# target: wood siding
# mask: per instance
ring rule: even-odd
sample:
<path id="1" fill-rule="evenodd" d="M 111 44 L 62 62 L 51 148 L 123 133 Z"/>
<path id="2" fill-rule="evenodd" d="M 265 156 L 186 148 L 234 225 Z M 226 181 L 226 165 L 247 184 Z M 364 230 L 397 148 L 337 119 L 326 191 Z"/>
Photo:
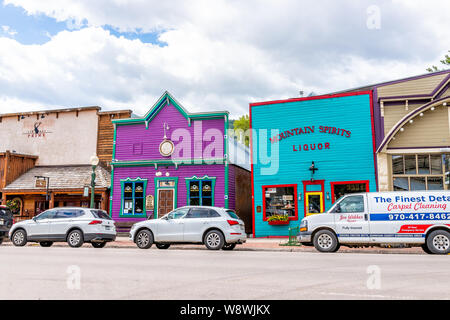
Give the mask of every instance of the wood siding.
<path id="1" fill-rule="evenodd" d="M 245 230 L 247 234 L 251 234 L 253 228 L 252 226 L 253 222 L 252 213 L 251 190 L 251 173 L 248 171 L 240 167 L 234 165 L 230 165 L 230 171 L 234 171 L 234 181 L 230 181 L 230 185 L 233 185 L 235 190 L 235 210 L 238 216 L 244 221 L 245 225 Z"/>
<path id="2" fill-rule="evenodd" d="M 448 73 L 444 73 L 436 75 L 408 81 L 404 81 L 397 83 L 389 85 L 382 86 L 378 88 L 378 96 L 379 98 L 395 96 L 416 95 L 431 94 L 436 87 L 448 76 Z"/>
<path id="3" fill-rule="evenodd" d="M 397 104 L 390 105 L 387 103 L 384 104 L 384 134 L 387 135 L 390 130 L 406 115 L 423 105 L 422 103 L 413 103 L 409 102 L 407 111 L 405 107 L 405 103 L 401 104 L 395 103 Z"/>
<path id="4" fill-rule="evenodd" d="M 447 107 L 439 106 L 433 111 L 429 110 L 425 112 L 423 117 L 415 117 L 413 123 L 404 126 L 405 130 L 404 132 L 400 132 L 395 135 L 395 140 L 391 140 L 387 148 L 398 148 L 421 147 L 431 147 L 450 146 L 449 119 Z"/>
<path id="5" fill-rule="evenodd" d="M 0 154 L 0 189 L 2 189 L 12 182 L 24 173 L 34 167 L 38 157 L 32 156 L 14 154 L 8 151 Z"/>
<path id="6" fill-rule="evenodd" d="M 97 144 L 97 155 L 102 163 L 109 168 L 109 164 L 112 160 L 113 151 L 114 135 L 114 127 L 111 121 L 114 119 L 119 119 L 130 118 L 131 114 L 131 111 L 125 111 L 123 112 L 99 113 L 99 125 Z"/>

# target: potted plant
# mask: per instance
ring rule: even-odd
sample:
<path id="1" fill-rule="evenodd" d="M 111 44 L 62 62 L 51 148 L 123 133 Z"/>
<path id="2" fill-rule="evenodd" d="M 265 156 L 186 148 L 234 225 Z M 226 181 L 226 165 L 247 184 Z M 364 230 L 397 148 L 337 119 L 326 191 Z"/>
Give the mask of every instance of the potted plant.
<path id="1" fill-rule="evenodd" d="M 276 214 L 277 215 L 273 215 L 267 218 L 269 225 L 285 225 L 289 224 L 289 216 Z"/>

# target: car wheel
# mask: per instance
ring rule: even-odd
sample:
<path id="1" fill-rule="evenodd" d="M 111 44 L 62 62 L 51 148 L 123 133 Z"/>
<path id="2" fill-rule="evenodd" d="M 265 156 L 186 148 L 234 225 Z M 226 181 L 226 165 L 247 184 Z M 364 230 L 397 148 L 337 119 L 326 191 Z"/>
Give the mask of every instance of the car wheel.
<path id="1" fill-rule="evenodd" d="M 4 239 L 2 238 L 0 238 L 0 246 L 2 244 Z"/>
<path id="2" fill-rule="evenodd" d="M 316 233 L 313 240 L 314 247 L 319 251 L 322 252 L 335 252 L 339 249 L 339 245 L 338 240 L 334 233 L 328 230 L 321 230 Z"/>
<path id="3" fill-rule="evenodd" d="M 21 229 L 22 230 L 19 230 L 15 231 L 12 237 L 12 241 L 15 246 L 25 246 L 27 242 L 27 236 L 25 231 Z"/>
<path id="4" fill-rule="evenodd" d="M 222 250 L 232 250 L 236 247 L 236 243 L 227 244 L 229 243 L 225 244 L 222 248 Z"/>
<path id="5" fill-rule="evenodd" d="M 52 246 L 53 242 L 49 241 L 43 241 L 38 243 L 41 245 L 39 246 L 44 247 L 48 247 Z"/>
<path id="6" fill-rule="evenodd" d="M 444 230 L 437 230 L 430 233 L 427 238 L 426 243 L 427 246 L 429 251 L 434 254 L 446 254 L 450 253 L 450 233 Z"/>
<path id="7" fill-rule="evenodd" d="M 206 247 L 210 250 L 218 250 L 222 249 L 225 244 L 224 237 L 222 233 L 220 231 L 216 230 L 211 230 L 205 235 L 204 242 Z"/>
<path id="8" fill-rule="evenodd" d="M 83 244 L 84 243 L 83 234 L 80 230 L 74 230 L 69 233 L 67 238 L 67 242 L 69 245 L 69 246 L 74 248 L 81 247 Z"/>
<path id="9" fill-rule="evenodd" d="M 428 248 L 426 244 L 422 244 L 424 245 L 421 245 L 421 247 L 425 253 L 429 254 L 433 254 L 432 253 Z"/>
<path id="10" fill-rule="evenodd" d="M 156 244 L 156 247 L 159 249 L 168 249 L 170 246 L 170 244 L 167 244 L 160 243 Z"/>
<path id="11" fill-rule="evenodd" d="M 104 242 L 93 242 L 91 243 L 94 248 L 101 248 L 105 247 L 106 243 L 105 240 Z"/>
<path id="12" fill-rule="evenodd" d="M 148 249 L 152 246 L 153 242 L 153 236 L 150 230 L 142 230 L 137 233 L 135 242 L 139 249 Z"/>

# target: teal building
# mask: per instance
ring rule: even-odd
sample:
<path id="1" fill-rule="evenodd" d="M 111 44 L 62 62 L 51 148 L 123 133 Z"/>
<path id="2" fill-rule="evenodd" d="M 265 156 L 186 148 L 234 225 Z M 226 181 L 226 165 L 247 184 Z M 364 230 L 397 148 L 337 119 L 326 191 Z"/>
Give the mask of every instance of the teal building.
<path id="1" fill-rule="evenodd" d="M 250 124 L 251 130 L 253 233 L 254 237 L 267 237 L 288 236 L 290 227 L 298 226 L 302 218 L 308 215 L 324 212 L 341 196 L 348 193 L 371 191 L 377 191 L 375 152 L 374 126 L 371 90 L 341 94 L 254 103 L 250 103 Z"/>

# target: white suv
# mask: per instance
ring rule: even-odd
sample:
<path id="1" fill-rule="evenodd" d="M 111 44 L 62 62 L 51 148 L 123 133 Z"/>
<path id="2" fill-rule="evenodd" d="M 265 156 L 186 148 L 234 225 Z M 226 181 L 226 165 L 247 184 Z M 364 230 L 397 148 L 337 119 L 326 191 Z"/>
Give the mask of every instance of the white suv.
<path id="1" fill-rule="evenodd" d="M 68 207 L 61 208 L 56 208 L 45 211 L 32 219 L 19 222 L 14 224 L 9 232 L 9 237 L 15 246 L 23 246 L 28 242 L 37 242 L 44 247 L 50 247 L 55 242 L 66 242 L 72 247 L 79 247 L 85 242 L 90 242 L 94 248 L 101 248 L 105 246 L 107 242 L 116 240 L 116 231 L 114 222 L 104 210 Z"/>
<path id="2" fill-rule="evenodd" d="M 178 208 L 162 217 L 158 219 L 152 219 L 136 223 L 132 227 L 130 231 L 130 238 L 140 249 L 147 249 L 151 247 L 154 242 L 159 249 L 167 249 L 171 244 L 178 243 L 193 243 L 204 244 L 209 250 L 231 250 L 235 248 L 236 244 L 240 244 L 246 241 L 244 222 L 238 217 L 234 211 L 227 209 L 215 207 L 193 206 L 187 206 Z"/>

